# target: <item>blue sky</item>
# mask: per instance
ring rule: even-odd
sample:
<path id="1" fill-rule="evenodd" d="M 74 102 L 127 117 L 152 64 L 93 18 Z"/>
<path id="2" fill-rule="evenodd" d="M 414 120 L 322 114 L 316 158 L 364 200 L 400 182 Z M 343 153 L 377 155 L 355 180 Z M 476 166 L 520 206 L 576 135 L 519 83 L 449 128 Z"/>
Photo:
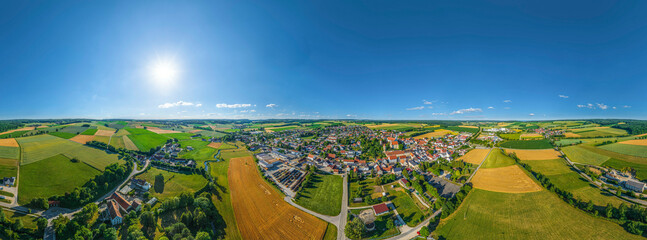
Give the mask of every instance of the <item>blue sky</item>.
<path id="1" fill-rule="evenodd" d="M 0 2 L 0 79 L 2 83 L 0 118 L 212 118 L 350 118 L 373 119 L 499 119 L 635 118 L 647 120 L 647 13 L 647 1 L 536 1 L 532 4 L 513 1 L 372 1 L 125 1 L 6 1 Z M 169 82 L 152 77 L 151 69 L 160 61 L 170 62 L 176 74 Z"/>

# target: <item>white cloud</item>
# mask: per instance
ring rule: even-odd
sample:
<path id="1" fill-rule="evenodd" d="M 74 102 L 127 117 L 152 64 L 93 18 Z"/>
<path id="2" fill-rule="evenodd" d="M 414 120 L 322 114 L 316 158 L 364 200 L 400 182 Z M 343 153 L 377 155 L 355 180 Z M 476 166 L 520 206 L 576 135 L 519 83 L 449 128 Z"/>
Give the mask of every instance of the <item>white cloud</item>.
<path id="1" fill-rule="evenodd" d="M 530 113 L 529 116 L 534 116 L 535 114 L 534 113 Z"/>
<path id="2" fill-rule="evenodd" d="M 628 105 L 624 105 L 623 108 L 630 108 L 632 107 Z"/>
<path id="3" fill-rule="evenodd" d="M 614 105 L 612 108 L 613 109 L 617 109 Z"/>
<path id="4" fill-rule="evenodd" d="M 253 109 L 248 112 L 253 113 L 257 111 Z"/>
<path id="5" fill-rule="evenodd" d="M 408 108 L 405 110 L 421 110 L 425 108 L 424 106 L 421 106 L 417 107 Z"/>
<path id="6" fill-rule="evenodd" d="M 231 104 L 219 103 L 221 104 L 216 104 L 216 107 L 219 108 L 242 108 L 251 107 L 251 104 Z"/>
<path id="7" fill-rule="evenodd" d="M 423 104 L 428 105 L 432 104 L 432 102 L 425 100 L 423 100 Z"/>
<path id="8" fill-rule="evenodd" d="M 607 105 L 599 103 L 597 103 L 598 108 L 603 109 L 601 110 L 605 110 L 609 107 Z"/>
<path id="9" fill-rule="evenodd" d="M 446 115 L 446 113 L 432 113 L 433 116 L 441 116 Z"/>
<path id="10" fill-rule="evenodd" d="M 348 114 L 345 116 L 351 118 L 352 117 L 356 117 L 357 115 Z"/>
<path id="11" fill-rule="evenodd" d="M 199 103 L 194 106 L 198 107 L 201 107 L 202 105 L 203 104 Z"/>
<path id="12" fill-rule="evenodd" d="M 569 98 L 569 96 L 563 95 L 557 95 L 561 98 Z"/>
<path id="13" fill-rule="evenodd" d="M 482 109 L 478 108 L 469 108 L 465 109 L 460 109 L 455 111 L 449 114 L 451 115 L 460 114 L 476 112 L 482 112 Z"/>
<path id="14" fill-rule="evenodd" d="M 496 109 L 494 107 L 490 106 L 486 109 Z"/>
<path id="15" fill-rule="evenodd" d="M 147 114 L 143 113 L 138 114 L 141 116 L 145 116 Z"/>
<path id="16" fill-rule="evenodd" d="M 275 104 L 271 103 L 272 104 L 267 104 L 266 107 L 271 108 L 277 107 L 279 105 Z"/>
<path id="17" fill-rule="evenodd" d="M 586 108 L 593 109 L 596 107 L 593 104 L 589 103 L 585 105 L 583 104 L 578 104 L 577 107 L 580 108 Z"/>
<path id="18" fill-rule="evenodd" d="M 193 106 L 194 104 L 195 103 L 180 101 L 173 103 L 166 103 L 159 105 L 158 104 L 158 108 L 164 108 L 164 109 L 173 107 L 182 106 Z M 200 105 L 201 107 L 201 104 Z"/>
<path id="19" fill-rule="evenodd" d="M 513 101 L 509 100 L 505 100 L 502 102 L 506 103 L 510 103 Z"/>

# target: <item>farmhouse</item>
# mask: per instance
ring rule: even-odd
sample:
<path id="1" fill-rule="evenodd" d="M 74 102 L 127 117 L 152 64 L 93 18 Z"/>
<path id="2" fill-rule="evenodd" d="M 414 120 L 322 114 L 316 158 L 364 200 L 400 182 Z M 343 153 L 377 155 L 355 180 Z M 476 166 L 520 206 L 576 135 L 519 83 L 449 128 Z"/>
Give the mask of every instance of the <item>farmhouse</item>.
<path id="1" fill-rule="evenodd" d="M 14 186 L 15 182 L 15 177 L 4 177 L 3 181 L 3 185 L 8 186 L 6 187 L 10 187 Z"/>
<path id="2" fill-rule="evenodd" d="M 384 203 L 376 205 L 375 205 L 372 207 L 374 211 L 376 216 L 382 215 L 383 214 L 388 213 L 389 209 L 388 206 Z"/>
<path id="3" fill-rule="evenodd" d="M 111 200 L 107 202 L 108 206 L 108 213 L 109 219 L 112 225 L 117 225 L 122 223 L 123 219 L 123 218 L 120 212 L 119 208 L 114 200 Z"/>

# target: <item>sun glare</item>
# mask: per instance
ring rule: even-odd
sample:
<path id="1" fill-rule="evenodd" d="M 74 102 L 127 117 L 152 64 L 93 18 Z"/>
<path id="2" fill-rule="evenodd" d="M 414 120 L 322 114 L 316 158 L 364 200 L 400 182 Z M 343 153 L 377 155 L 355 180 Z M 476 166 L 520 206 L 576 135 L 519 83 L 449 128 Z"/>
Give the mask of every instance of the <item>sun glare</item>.
<path id="1" fill-rule="evenodd" d="M 177 80 L 179 73 L 179 69 L 176 63 L 173 59 L 169 58 L 158 58 L 151 64 L 150 69 L 150 74 L 152 79 L 156 84 L 163 85 L 168 85 L 172 83 Z"/>

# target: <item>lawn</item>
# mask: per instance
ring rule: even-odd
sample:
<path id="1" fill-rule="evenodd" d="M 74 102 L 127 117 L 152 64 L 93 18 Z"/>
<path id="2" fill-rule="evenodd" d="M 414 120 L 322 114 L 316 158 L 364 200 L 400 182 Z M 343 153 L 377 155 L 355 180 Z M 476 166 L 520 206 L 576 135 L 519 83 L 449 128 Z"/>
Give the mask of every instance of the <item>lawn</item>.
<path id="1" fill-rule="evenodd" d="M 0 158 L 6 158 L 15 159 L 19 159 L 20 149 L 19 147 L 12 147 L 4 146 L 0 146 Z"/>
<path id="2" fill-rule="evenodd" d="M 99 130 L 95 128 L 90 128 L 81 133 L 83 135 L 93 135 Z"/>
<path id="3" fill-rule="evenodd" d="M 3 212 L 6 218 L 9 218 L 13 220 L 18 219 L 22 221 L 24 227 L 26 228 L 33 229 L 37 229 L 36 219 L 38 218 L 31 216 L 30 216 L 23 213 L 15 212 L 3 209 Z"/>
<path id="4" fill-rule="evenodd" d="M 101 172 L 82 162 L 73 162 L 67 157 L 60 154 L 46 159 L 22 166 L 20 167 L 19 190 L 19 204 L 27 204 L 31 199 L 40 197 L 47 198 L 51 196 L 64 194 L 73 190 L 77 187 L 81 186 Z"/>
<path id="5" fill-rule="evenodd" d="M 607 192 L 601 190 L 589 182 L 573 170 L 570 167 L 563 159 L 557 159 L 553 160 L 543 160 L 523 161 L 531 166 L 533 170 L 541 173 L 547 176 L 556 187 L 571 192 L 577 198 L 587 202 L 590 200 L 598 207 L 600 211 L 609 203 L 615 206 L 619 206 L 623 201 Z"/>
<path id="6" fill-rule="evenodd" d="M 421 209 L 417 207 L 413 199 L 406 193 L 402 191 L 393 190 L 390 187 L 388 191 L 390 196 L 391 201 L 395 207 L 399 214 L 408 226 L 413 227 L 417 225 L 424 220 L 425 216 Z"/>
<path id="7" fill-rule="evenodd" d="M 23 154 L 22 158 L 21 165 L 25 165 L 39 161 L 59 154 L 63 154 L 70 158 L 76 158 L 93 166 L 99 170 L 102 171 L 110 164 L 118 162 L 117 154 L 109 154 L 102 150 L 90 147 L 75 142 L 48 135 L 40 135 L 16 139 L 22 147 Z"/>
<path id="8" fill-rule="evenodd" d="M 646 157 L 647 159 L 647 146 L 633 145 L 629 144 L 613 143 L 615 144 L 611 144 L 600 146 L 599 148 L 619 153 L 629 155 L 641 157 Z"/>
<path id="9" fill-rule="evenodd" d="M 49 134 L 58 137 L 66 139 L 69 139 L 76 136 L 78 134 L 73 133 L 63 132 L 51 132 L 47 134 Z"/>
<path id="10" fill-rule="evenodd" d="M 541 140 L 511 140 L 500 143 L 500 146 L 505 148 L 520 149 L 542 149 L 553 148 L 552 144 L 548 141 L 548 140 L 545 139 Z"/>
<path id="11" fill-rule="evenodd" d="M 195 192 L 207 185 L 207 181 L 203 176 L 196 174 L 187 174 L 164 171 L 153 167 L 149 169 L 144 173 L 135 177 L 138 179 L 143 179 L 152 184 L 152 186 L 150 191 L 151 197 L 156 197 L 161 200 L 172 197 L 178 196 L 183 192 Z M 164 184 L 156 187 L 155 176 L 160 174 L 164 175 Z"/>
<path id="12" fill-rule="evenodd" d="M 163 135 L 157 134 L 145 129 L 131 128 L 126 128 L 127 131 L 130 132 L 130 135 L 127 135 L 137 147 L 140 151 L 147 152 L 151 149 L 162 145 L 166 143 L 169 138 Z"/>
<path id="13" fill-rule="evenodd" d="M 323 240 L 333 240 L 337 239 L 337 227 L 334 225 L 330 223 L 328 223 L 326 231 L 324 235 Z"/>
<path id="14" fill-rule="evenodd" d="M 353 199 L 358 197 L 367 198 L 365 197 L 370 197 L 374 190 L 373 190 L 376 185 L 374 183 L 374 178 L 368 178 L 361 181 L 357 181 L 349 182 L 349 187 L 348 191 L 349 196 L 348 199 L 349 203 L 349 207 L 355 207 L 368 206 L 367 202 L 366 204 L 366 199 L 362 199 L 365 200 L 359 203 L 357 203 L 353 202 Z M 356 193 L 361 185 L 365 186 L 362 192 L 362 196 L 357 196 Z"/>
<path id="15" fill-rule="evenodd" d="M 296 199 L 296 203 L 306 208 L 318 213 L 331 216 L 335 216 L 339 214 L 341 209 L 341 202 L 343 186 L 342 177 L 335 175 L 325 175 L 315 174 L 312 179 L 312 183 L 300 191 L 300 196 Z"/>
<path id="16" fill-rule="evenodd" d="M 580 146 L 570 146 L 561 149 L 571 161 L 584 164 L 599 165 L 610 159 L 610 157 L 596 153 L 590 151 Z"/>
<path id="17" fill-rule="evenodd" d="M 618 224 L 599 218 L 593 217 L 569 205 L 547 190 L 531 193 L 525 193 L 521 194 L 493 192 L 474 188 L 457 210 L 449 217 L 441 222 L 434 234 L 443 237 L 435 239 L 642 239 L 641 237 L 627 232 Z"/>
<path id="18" fill-rule="evenodd" d="M 502 150 L 498 149 L 494 149 L 490 151 L 490 153 L 481 167 L 484 168 L 496 168 L 509 166 L 515 164 L 515 161 L 511 158 L 504 154 Z"/>
<path id="19" fill-rule="evenodd" d="M 398 229 L 399 228 L 394 227 L 389 229 L 386 225 L 389 218 L 391 218 L 395 215 L 392 213 L 388 213 L 380 216 L 377 216 L 374 223 L 375 223 L 375 228 L 374 230 L 369 232 L 365 235 L 364 236 L 365 239 L 378 239 L 387 238 L 393 236 L 394 236 L 400 233 Z"/>

